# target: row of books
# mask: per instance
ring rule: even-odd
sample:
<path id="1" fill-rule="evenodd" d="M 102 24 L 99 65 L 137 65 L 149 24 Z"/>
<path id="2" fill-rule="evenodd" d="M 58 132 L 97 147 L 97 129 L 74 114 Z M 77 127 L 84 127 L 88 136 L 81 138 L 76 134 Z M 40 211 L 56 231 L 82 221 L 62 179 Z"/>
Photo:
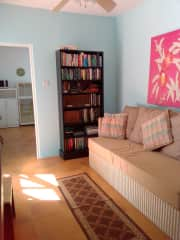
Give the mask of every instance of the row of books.
<path id="1" fill-rule="evenodd" d="M 101 69 L 99 68 L 91 69 L 93 68 L 83 69 L 71 69 L 63 68 L 65 69 L 61 69 L 61 72 L 62 80 L 101 80 L 102 76 Z"/>
<path id="2" fill-rule="evenodd" d="M 76 151 L 83 150 L 87 148 L 87 139 L 84 137 L 76 137 L 74 138 L 66 138 L 64 142 L 64 151 L 67 152 L 71 152 Z"/>
<path id="3" fill-rule="evenodd" d="M 100 115 L 98 110 L 93 108 L 88 109 L 86 108 L 82 110 L 82 113 L 81 118 L 82 122 L 86 123 L 90 122 L 94 123 L 93 122 L 97 121 L 97 120 L 99 116 Z"/>
<path id="4" fill-rule="evenodd" d="M 68 53 L 62 52 L 61 55 L 61 62 L 62 66 L 67 66 L 84 67 L 102 67 L 103 64 L 102 59 L 102 55 L 96 54 L 86 54 L 82 52 L 83 53 L 78 54 L 72 53 Z"/>
<path id="5" fill-rule="evenodd" d="M 101 104 L 101 96 L 100 95 L 95 93 L 91 93 L 90 96 L 90 101 L 89 101 L 91 106 L 100 106 Z"/>
<path id="6" fill-rule="evenodd" d="M 87 86 L 85 82 L 81 81 L 83 82 L 75 81 L 63 81 L 62 85 L 63 91 L 63 93 L 97 93 L 101 94 L 102 90 L 102 86 L 98 84 L 100 83 L 99 82 L 95 83 L 93 81 L 90 85 L 89 83 Z M 85 85 L 83 84 L 85 83 Z"/>
<path id="7" fill-rule="evenodd" d="M 101 115 L 101 109 L 100 107 L 94 108 L 88 108 L 84 107 L 84 109 L 80 110 L 70 110 L 66 109 L 66 111 L 64 111 L 64 124 L 70 126 L 72 124 L 81 124 L 88 123 L 86 124 L 96 123 L 98 119 Z"/>
<path id="8" fill-rule="evenodd" d="M 85 108 L 84 111 L 88 111 L 88 109 L 86 109 L 91 107 L 92 109 L 89 109 L 90 112 L 92 112 L 95 110 L 92 107 L 100 107 L 101 103 L 101 95 L 99 94 L 94 93 L 90 93 L 87 95 L 80 95 L 82 96 L 76 95 L 71 101 L 72 104 L 69 104 L 70 100 L 69 102 L 69 95 L 67 99 L 65 97 L 64 100 L 64 108 L 80 108 L 78 107 L 82 108 Z M 83 98 L 86 100 L 86 104 L 85 101 L 83 104 L 79 101 L 80 102 L 76 101 L 80 99 L 84 99 L 82 98 L 85 97 L 87 98 Z M 79 98 L 74 98 L 77 97 Z M 65 109 L 67 110 L 69 109 Z"/>

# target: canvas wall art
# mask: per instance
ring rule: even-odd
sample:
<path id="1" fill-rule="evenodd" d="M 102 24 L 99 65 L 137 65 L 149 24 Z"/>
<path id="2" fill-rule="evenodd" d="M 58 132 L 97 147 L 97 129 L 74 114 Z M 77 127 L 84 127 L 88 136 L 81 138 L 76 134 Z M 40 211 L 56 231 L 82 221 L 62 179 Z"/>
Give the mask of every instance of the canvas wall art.
<path id="1" fill-rule="evenodd" d="M 150 67 L 149 79 L 148 94 L 148 103 L 172 107 L 180 107 L 180 29 L 175 31 L 160 35 L 152 38 L 151 41 L 151 46 Z"/>

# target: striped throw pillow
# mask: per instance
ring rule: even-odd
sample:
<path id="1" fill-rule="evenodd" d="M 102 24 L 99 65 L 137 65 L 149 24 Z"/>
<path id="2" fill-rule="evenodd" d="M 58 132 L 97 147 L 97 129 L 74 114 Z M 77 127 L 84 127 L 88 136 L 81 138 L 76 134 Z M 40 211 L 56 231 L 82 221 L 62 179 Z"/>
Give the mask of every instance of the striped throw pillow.
<path id="1" fill-rule="evenodd" d="M 99 119 L 99 126 L 98 128 L 99 136 L 117 138 L 124 139 L 125 137 L 127 124 L 127 120 L 128 114 L 124 113 L 119 113 L 121 114 L 105 114 L 105 117 Z"/>
<path id="2" fill-rule="evenodd" d="M 108 117 L 99 118 L 98 121 L 98 135 L 102 137 L 111 137 L 110 126 L 111 121 L 111 117 L 108 116 Z"/>
<path id="3" fill-rule="evenodd" d="M 168 112 L 165 112 L 142 124 L 142 131 L 143 139 L 144 149 L 150 150 L 154 150 L 166 145 L 170 144 L 173 140 L 172 134 L 171 132 L 169 116 Z"/>
<path id="4" fill-rule="evenodd" d="M 111 134 L 111 137 L 116 138 L 125 139 L 127 123 L 128 114 L 126 113 L 121 113 L 117 115 L 112 115 L 111 122 L 111 126 L 110 130 Z"/>

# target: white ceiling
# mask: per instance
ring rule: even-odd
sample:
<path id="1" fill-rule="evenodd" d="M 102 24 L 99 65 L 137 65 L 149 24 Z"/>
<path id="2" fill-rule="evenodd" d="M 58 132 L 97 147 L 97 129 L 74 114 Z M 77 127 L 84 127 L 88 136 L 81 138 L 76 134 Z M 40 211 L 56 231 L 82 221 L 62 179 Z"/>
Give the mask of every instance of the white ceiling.
<path id="1" fill-rule="evenodd" d="M 94 1 L 94 3 L 89 3 L 86 8 L 80 6 L 80 0 L 69 0 L 69 2 L 65 5 L 61 11 L 66 12 L 78 13 L 83 14 L 102 15 L 107 16 L 111 16 L 116 15 L 122 12 L 130 9 L 141 3 L 144 0 L 114 0 L 117 4 L 116 8 L 112 11 L 108 13 Z M 62 0 L 0 0 L 0 3 L 19 5 L 28 7 L 45 9 L 52 10 L 54 6 L 55 6 Z"/>

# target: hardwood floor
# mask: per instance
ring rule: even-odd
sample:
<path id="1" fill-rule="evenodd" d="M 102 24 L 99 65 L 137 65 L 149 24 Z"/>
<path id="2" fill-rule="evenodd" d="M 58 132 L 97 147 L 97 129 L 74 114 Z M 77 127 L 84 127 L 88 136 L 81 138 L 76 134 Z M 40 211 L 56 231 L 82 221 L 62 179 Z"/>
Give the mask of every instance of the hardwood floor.
<path id="1" fill-rule="evenodd" d="M 88 158 L 76 159 L 77 160 L 64 161 L 57 157 L 49 158 L 40 160 L 36 160 L 34 128 L 31 126 L 26 127 L 1 129 L 0 132 L 4 139 L 4 144 L 2 156 L 3 164 L 3 170 L 4 174 L 10 174 L 13 178 L 13 183 L 15 203 L 16 213 L 16 218 L 14 222 L 15 230 L 15 240 L 83 240 L 87 239 L 71 213 L 63 197 L 56 186 L 56 178 L 75 174 L 83 172 L 87 172 L 102 188 L 105 192 L 109 194 L 116 203 L 154 240 L 163 240 L 168 238 L 133 207 L 99 176 L 89 167 Z"/>

